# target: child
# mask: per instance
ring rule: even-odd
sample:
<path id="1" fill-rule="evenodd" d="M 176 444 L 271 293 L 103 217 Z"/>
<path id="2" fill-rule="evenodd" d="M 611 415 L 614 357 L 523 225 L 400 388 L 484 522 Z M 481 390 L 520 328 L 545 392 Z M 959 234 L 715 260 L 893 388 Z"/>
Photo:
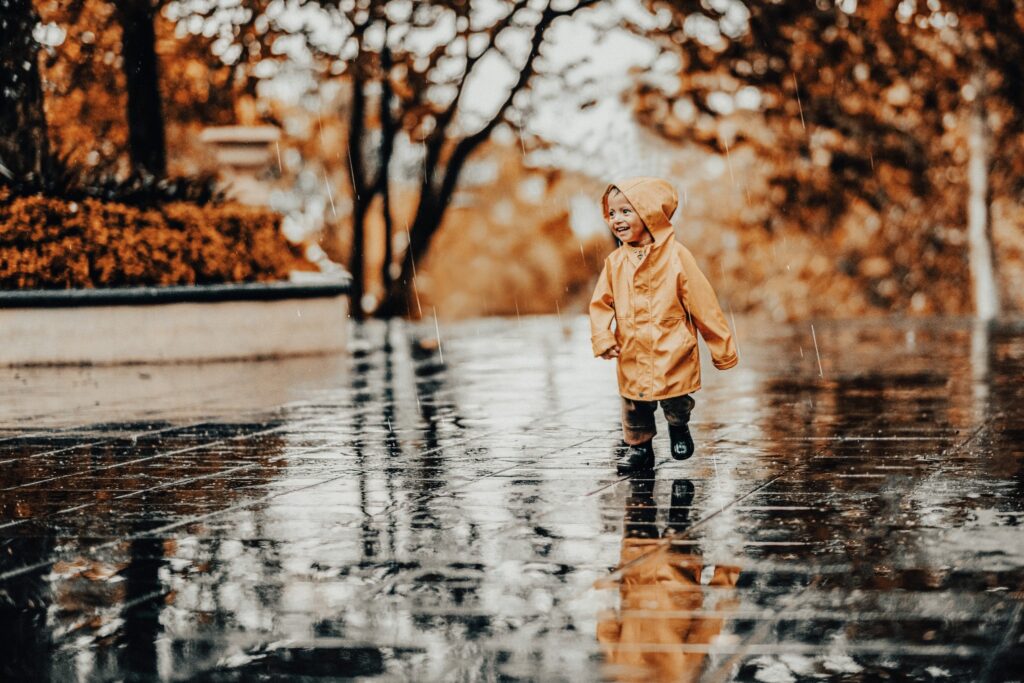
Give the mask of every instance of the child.
<path id="1" fill-rule="evenodd" d="M 700 366 L 696 336 L 698 328 L 709 348 L 715 367 L 722 370 L 735 366 L 739 361 L 732 335 L 713 290 L 688 249 L 676 240 L 670 220 L 678 205 L 678 196 L 669 183 L 658 178 L 639 177 L 609 186 L 601 199 L 606 222 L 621 245 L 607 257 L 589 306 L 594 356 L 618 359 L 618 384 L 622 402 L 622 418 L 625 448 L 617 464 L 620 472 L 651 468 L 654 462 L 652 440 L 656 432 L 654 414 L 659 401 L 669 424 L 672 456 L 681 460 L 692 456 L 694 448 L 687 422 L 695 402 L 690 395 L 700 388 Z"/>

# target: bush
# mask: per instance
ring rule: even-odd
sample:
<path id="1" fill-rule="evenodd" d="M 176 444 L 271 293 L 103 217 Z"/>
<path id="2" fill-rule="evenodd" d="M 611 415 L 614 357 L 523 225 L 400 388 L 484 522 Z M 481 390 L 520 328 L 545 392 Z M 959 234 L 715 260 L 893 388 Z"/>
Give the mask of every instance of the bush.
<path id="1" fill-rule="evenodd" d="M 178 201 L 134 206 L 90 197 L 75 201 L 38 195 L 17 194 L 0 185 L 0 289 L 37 289 L 177 285 L 284 280 L 292 269 L 316 269 L 280 234 L 280 216 L 267 210 L 232 204 L 200 204 Z"/>

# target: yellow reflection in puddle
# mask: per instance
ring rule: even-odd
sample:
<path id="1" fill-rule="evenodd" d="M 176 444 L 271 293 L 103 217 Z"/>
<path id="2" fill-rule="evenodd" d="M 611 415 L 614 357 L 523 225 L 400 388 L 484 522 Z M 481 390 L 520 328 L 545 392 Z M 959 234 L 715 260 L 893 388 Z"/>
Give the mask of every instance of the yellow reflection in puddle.
<path id="1" fill-rule="evenodd" d="M 739 566 L 706 565 L 701 556 L 673 549 L 673 541 L 679 542 L 684 535 L 693 489 L 689 482 L 677 480 L 674 484 L 669 528 L 659 533 L 655 524 L 657 509 L 652 496 L 653 483 L 633 482 L 631 494 L 626 503 L 626 515 L 619 567 L 613 574 L 595 584 L 596 589 L 618 590 L 618 609 L 601 614 L 597 627 L 597 636 L 607 664 L 605 672 L 609 679 L 620 681 L 694 681 L 700 678 L 711 643 L 720 634 L 727 614 L 735 608 L 737 601 L 733 591 L 740 573 Z M 676 494 L 680 491 L 689 493 L 680 499 Z"/>

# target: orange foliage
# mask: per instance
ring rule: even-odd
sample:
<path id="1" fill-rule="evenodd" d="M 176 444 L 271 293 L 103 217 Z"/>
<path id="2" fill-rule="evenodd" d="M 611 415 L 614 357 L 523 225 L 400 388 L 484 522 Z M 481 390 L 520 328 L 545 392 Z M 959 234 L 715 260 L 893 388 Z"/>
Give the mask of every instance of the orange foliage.
<path id="1" fill-rule="evenodd" d="M 122 60 L 122 30 L 116 16 L 113 3 L 105 0 L 85 0 L 79 4 L 50 1 L 38 4 L 42 22 L 55 24 L 67 33 L 62 43 L 43 52 L 41 73 L 44 83 L 46 112 L 53 150 L 73 167 L 104 167 L 123 172 L 127 170 L 128 129 L 126 116 L 127 96 Z M 183 170 L 194 171 L 188 164 L 195 151 L 195 129 L 204 125 L 225 125 L 234 122 L 234 101 L 238 90 L 233 87 L 232 70 L 211 53 L 209 38 L 179 32 L 175 23 L 160 14 L 156 20 L 157 50 L 161 79 L 160 86 L 168 144 L 168 156 L 172 170 L 184 162 Z"/>
<path id="2" fill-rule="evenodd" d="M 43 52 L 41 75 L 44 83 L 45 107 L 53 151 L 75 167 L 119 165 L 125 170 L 128 133 L 125 115 L 127 100 L 121 60 L 121 29 L 114 17 L 113 3 L 91 0 L 79 4 L 52 1 L 40 3 L 38 8 L 42 22 L 56 24 L 67 32 L 62 44 Z"/>
<path id="3" fill-rule="evenodd" d="M 0 188 L 0 289 L 46 288 L 81 288 L 156 285 L 176 285 L 278 280 L 286 279 L 290 270 L 314 268 L 280 235 L 280 216 L 267 210 L 232 204 L 199 206 L 176 201 L 149 209 L 90 199 L 78 202 L 40 196 L 10 197 Z"/>

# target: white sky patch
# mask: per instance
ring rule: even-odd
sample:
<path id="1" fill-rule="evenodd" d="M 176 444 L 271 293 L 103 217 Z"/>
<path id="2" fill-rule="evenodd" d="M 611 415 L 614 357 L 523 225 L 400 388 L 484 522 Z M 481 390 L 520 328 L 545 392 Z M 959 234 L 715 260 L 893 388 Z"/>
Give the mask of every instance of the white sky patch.
<path id="1" fill-rule="evenodd" d="M 569 202 L 569 224 L 575 236 L 582 240 L 587 240 L 605 233 L 608 229 L 603 217 L 599 203 L 593 197 L 583 194 L 579 194 L 572 197 Z"/>
<path id="2" fill-rule="evenodd" d="M 718 22 L 710 17 L 700 14 L 690 14 L 684 21 L 683 25 L 685 33 L 706 45 L 713 46 L 719 43 L 722 39 L 722 37 Z"/>
<path id="3" fill-rule="evenodd" d="M 463 124 L 469 129 L 476 130 L 497 111 L 501 104 L 507 97 L 510 88 L 515 82 L 518 73 L 508 62 L 494 51 L 481 58 L 466 83 L 462 97 L 462 107 L 459 113 Z"/>
<path id="4" fill-rule="evenodd" d="M 55 47 L 61 45 L 66 38 L 66 31 L 57 24 L 52 22 L 50 23 L 36 25 L 33 30 L 33 37 L 39 44 L 49 47 Z"/>
<path id="5" fill-rule="evenodd" d="M 757 110 L 761 107 L 762 101 L 762 94 L 760 90 L 753 86 L 745 86 L 738 91 L 735 96 L 735 102 L 738 109 Z"/>
<path id="6" fill-rule="evenodd" d="M 707 100 L 708 107 L 717 113 L 724 115 L 731 114 L 735 109 L 735 101 L 733 96 L 728 93 L 720 91 L 716 91 L 709 94 Z"/>
<path id="7" fill-rule="evenodd" d="M 658 51 L 654 44 L 623 29 L 613 28 L 602 36 L 593 24 L 606 25 L 616 23 L 619 10 L 627 9 L 631 20 L 657 21 L 632 0 L 615 3 L 614 9 L 605 6 L 561 21 L 548 32 L 548 40 L 542 52 L 548 73 L 587 58 L 567 75 L 565 84 L 552 77 L 539 77 L 534 81 L 533 113 L 526 130 L 553 143 L 553 148 L 530 156 L 542 163 L 565 167 L 604 179 L 640 172 L 652 172 L 648 146 L 642 142 L 639 129 L 627 105 L 621 101 L 622 95 L 636 81 L 637 75 L 630 70 L 639 69 L 645 81 L 669 77 L 674 63 L 669 59 L 656 64 Z M 578 108 L 582 103 L 592 103 L 586 109 Z M 598 228 L 605 229 L 598 214 Z"/>

